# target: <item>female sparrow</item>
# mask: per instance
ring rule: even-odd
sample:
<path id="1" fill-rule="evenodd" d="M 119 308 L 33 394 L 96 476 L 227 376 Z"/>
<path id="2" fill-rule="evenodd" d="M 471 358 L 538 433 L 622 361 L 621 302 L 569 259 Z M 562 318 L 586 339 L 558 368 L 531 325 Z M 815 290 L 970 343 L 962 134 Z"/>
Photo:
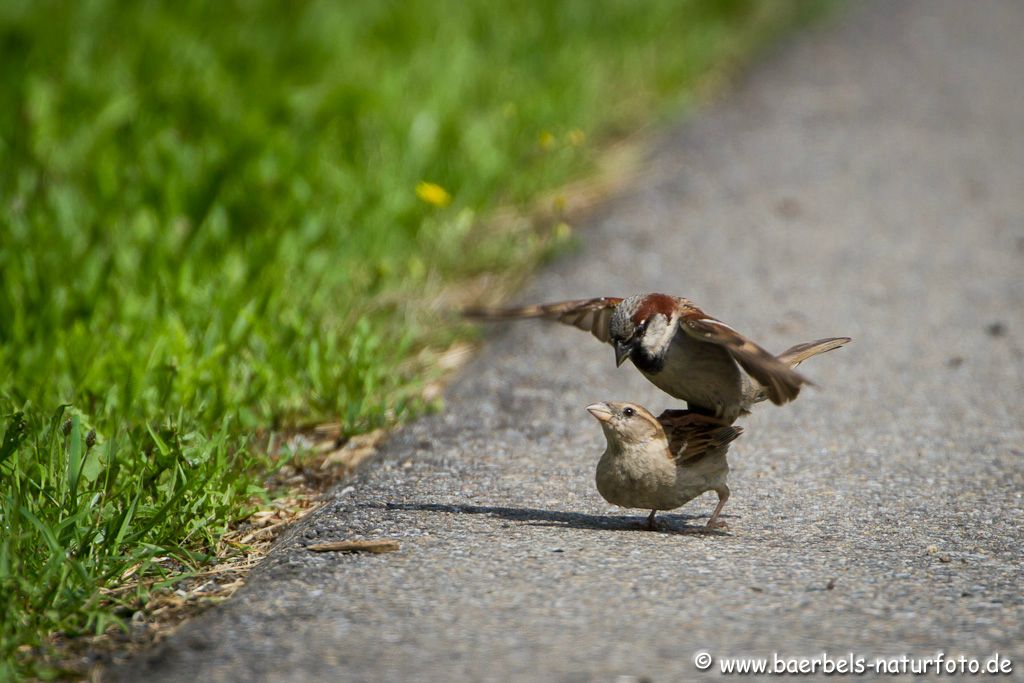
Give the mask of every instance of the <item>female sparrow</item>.
<path id="1" fill-rule="evenodd" d="M 708 529 L 725 526 L 718 517 L 730 494 L 726 481 L 729 469 L 726 457 L 728 445 L 742 433 L 742 428 L 730 426 L 716 426 L 687 411 L 666 411 L 656 418 L 641 406 L 629 403 L 602 402 L 588 406 L 587 410 L 601 423 L 608 444 L 597 466 L 596 482 L 599 493 L 610 503 L 624 507 L 651 509 L 646 528 L 654 530 L 656 511 L 674 509 L 710 490 L 717 491 L 719 501 L 707 525 Z"/>
<path id="2" fill-rule="evenodd" d="M 811 383 L 793 368 L 807 358 L 841 347 L 850 341 L 849 337 L 829 338 L 794 346 L 777 357 L 724 323 L 708 315 L 687 299 L 663 294 L 642 294 L 625 299 L 606 297 L 516 308 L 474 308 L 463 311 L 467 317 L 485 320 L 540 318 L 556 320 L 590 332 L 599 340 L 614 345 L 617 366 L 629 358 L 647 379 L 671 396 L 686 401 L 691 411 L 715 418 L 715 422 L 726 425 L 748 412 L 753 404 L 767 399 L 780 406 L 797 396 L 802 385 Z"/>

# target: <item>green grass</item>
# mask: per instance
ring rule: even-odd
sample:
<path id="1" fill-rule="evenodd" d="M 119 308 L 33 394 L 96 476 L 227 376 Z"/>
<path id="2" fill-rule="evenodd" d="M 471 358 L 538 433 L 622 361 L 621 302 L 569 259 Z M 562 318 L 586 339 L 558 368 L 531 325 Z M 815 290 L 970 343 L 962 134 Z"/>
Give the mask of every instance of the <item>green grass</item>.
<path id="1" fill-rule="evenodd" d="M 487 219 L 496 207 L 528 208 L 539 195 L 589 170 L 604 142 L 691 103 L 702 80 L 813 11 L 821 2 L 722 0 L 579 0 L 244 3 L 8 0 L 0 4 L 0 369 L 0 605 L 0 676 L 55 673 L 30 656 L 44 651 L 48 633 L 97 634 L 119 619 L 118 605 L 100 597 L 131 568 L 136 575 L 161 571 L 153 558 L 172 557 L 183 568 L 200 566 L 227 523 L 241 515 L 273 463 L 251 436 L 324 420 L 340 420 L 346 434 L 394 423 L 428 408 L 419 397 L 430 366 L 413 360 L 468 333 L 439 322 L 429 309 L 442 291 L 484 273 L 523 272 L 556 246 L 562 233 L 544 225 L 508 230 Z M 433 204 L 416 195 L 423 181 L 445 188 Z"/>

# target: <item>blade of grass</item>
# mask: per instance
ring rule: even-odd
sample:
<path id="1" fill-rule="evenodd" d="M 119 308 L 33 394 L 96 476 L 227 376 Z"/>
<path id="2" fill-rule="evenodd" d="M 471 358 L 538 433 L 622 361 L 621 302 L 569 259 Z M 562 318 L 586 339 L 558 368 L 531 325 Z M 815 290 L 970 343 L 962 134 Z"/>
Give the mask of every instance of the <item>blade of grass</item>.
<path id="1" fill-rule="evenodd" d="M 81 421 L 80 417 L 77 413 L 72 415 L 71 422 L 70 442 L 68 454 L 69 456 L 67 470 L 68 509 L 73 509 L 77 507 L 77 494 L 79 478 L 82 466 L 83 444 Z"/>

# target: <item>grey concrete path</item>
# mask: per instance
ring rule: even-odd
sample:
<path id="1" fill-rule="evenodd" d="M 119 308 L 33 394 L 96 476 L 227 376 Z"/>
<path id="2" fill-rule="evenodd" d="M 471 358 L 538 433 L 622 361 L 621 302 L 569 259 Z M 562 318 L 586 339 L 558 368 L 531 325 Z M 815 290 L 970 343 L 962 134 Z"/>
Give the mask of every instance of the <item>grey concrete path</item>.
<path id="1" fill-rule="evenodd" d="M 1017 676 L 1024 672 L 1022 536 L 1024 465 L 1024 2 L 918 2 L 856 4 L 834 23 L 804 33 L 749 73 L 733 94 L 662 139 L 646 178 L 581 230 L 586 248 L 554 265 L 518 298 L 523 302 L 655 290 L 684 294 L 773 349 L 820 336 L 851 335 L 853 345 L 803 366 L 819 386 L 784 408 L 761 406 L 734 447 L 727 535 L 696 534 L 714 504 L 712 493 L 670 516 L 664 534 L 639 531 L 642 514 L 613 509 L 599 497 L 591 480 L 604 437 L 583 406 L 600 399 L 631 399 L 659 410 L 669 402 L 629 367 L 614 370 L 612 351 L 575 330 L 528 322 L 502 329 L 450 389 L 447 412 L 404 429 L 358 478 L 282 540 L 237 596 L 109 677 L 127 680 L 221 681 L 456 680 L 612 680 L 623 674 L 657 681 L 694 679 L 694 653 L 704 649 L 716 657 L 754 655 L 931 655 L 1012 656 Z M 309 553 L 306 543 L 379 535 L 402 539 L 398 554 L 347 556 Z"/>

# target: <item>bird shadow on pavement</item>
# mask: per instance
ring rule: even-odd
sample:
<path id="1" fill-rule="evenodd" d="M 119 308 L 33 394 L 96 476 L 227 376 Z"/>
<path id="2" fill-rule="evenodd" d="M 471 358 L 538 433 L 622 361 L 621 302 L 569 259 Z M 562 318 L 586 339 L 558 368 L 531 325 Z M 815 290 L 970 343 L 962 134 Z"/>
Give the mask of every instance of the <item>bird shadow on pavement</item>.
<path id="1" fill-rule="evenodd" d="M 539 526 L 616 531 L 646 531 L 646 516 L 611 516 L 531 508 L 425 503 L 388 503 L 383 504 L 366 504 L 361 507 L 392 510 L 434 512 L 453 514 L 481 514 L 523 523 L 530 526 Z M 718 529 L 709 529 L 702 525 L 685 524 L 689 520 L 702 519 L 694 515 L 663 514 L 658 517 L 657 533 L 684 535 L 701 535 L 728 536 L 728 532 Z"/>

